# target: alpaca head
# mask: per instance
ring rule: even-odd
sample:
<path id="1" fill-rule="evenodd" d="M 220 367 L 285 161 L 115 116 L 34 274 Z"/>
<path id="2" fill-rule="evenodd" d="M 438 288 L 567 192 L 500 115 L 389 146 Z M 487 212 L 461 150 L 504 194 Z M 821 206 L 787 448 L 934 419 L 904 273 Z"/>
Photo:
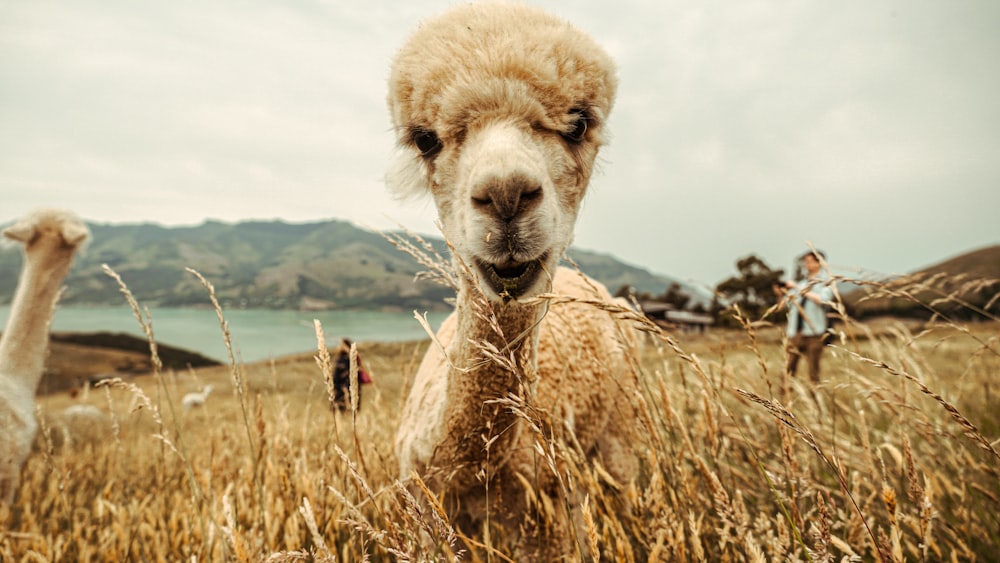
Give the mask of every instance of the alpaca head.
<path id="1" fill-rule="evenodd" d="M 613 62 L 593 40 L 564 21 L 528 6 L 497 3 L 463 5 L 421 25 L 395 58 L 389 83 L 388 101 L 401 154 L 386 180 L 397 194 L 429 193 L 436 202 L 443 230 L 461 260 L 477 275 L 484 293 L 492 299 L 518 299 L 545 291 L 561 256 L 570 245 L 577 214 L 588 185 L 617 87 Z"/>
<path id="2" fill-rule="evenodd" d="M 39 209 L 26 216 L 2 232 L 5 237 L 24 245 L 26 257 L 42 256 L 54 261 L 53 263 L 64 262 L 80 247 L 86 242 L 90 234 L 88 228 L 76 215 L 68 211 L 53 209 Z"/>

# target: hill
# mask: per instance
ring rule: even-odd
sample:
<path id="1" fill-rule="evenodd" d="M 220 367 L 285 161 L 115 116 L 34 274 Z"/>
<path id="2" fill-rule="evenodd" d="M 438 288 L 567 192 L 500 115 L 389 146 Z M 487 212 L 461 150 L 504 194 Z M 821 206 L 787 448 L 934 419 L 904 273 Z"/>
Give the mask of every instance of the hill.
<path id="1" fill-rule="evenodd" d="M 864 287 L 844 295 L 844 302 L 855 317 L 886 315 L 905 317 L 928 318 L 937 312 L 964 319 L 983 318 L 985 312 L 995 316 L 1000 314 L 1000 245 L 993 245 L 961 254 L 910 274 L 887 281 L 873 287 Z"/>
<path id="2" fill-rule="evenodd" d="M 199 226 L 170 228 L 152 224 L 111 225 L 89 224 L 94 238 L 72 269 L 61 304 L 120 304 L 124 302 L 115 282 L 101 270 L 105 263 L 118 273 L 141 303 L 160 306 L 207 306 L 209 293 L 186 268 L 197 270 L 214 286 L 218 298 L 225 306 L 284 309 L 320 309 L 439 310 L 447 307 L 444 300 L 454 292 L 431 282 L 414 282 L 414 276 L 425 268 L 387 241 L 382 235 L 339 220 L 305 223 L 249 221 L 232 224 L 208 220 Z M 610 256 L 573 248 L 568 255 L 586 272 L 614 290 L 626 284 L 651 292 L 663 292 L 674 280 L 622 262 Z M 22 260 L 18 248 L 0 248 L 0 303 L 8 303 L 15 289 Z M 447 256 L 446 246 L 441 239 L 428 239 L 442 256 Z"/>
<path id="3" fill-rule="evenodd" d="M 51 334 L 49 346 L 50 353 L 46 359 L 44 374 L 37 393 L 46 394 L 78 387 L 88 381 L 92 382 L 105 377 L 125 377 L 153 372 L 149 344 L 147 340 L 123 333 L 98 332 L 92 333 L 61 332 Z M 161 343 L 157 343 L 157 353 L 163 368 L 178 371 L 219 365 L 219 362 L 196 353 Z"/>
<path id="4" fill-rule="evenodd" d="M 964 274 L 970 277 L 983 278 L 1000 278 L 1000 245 L 993 245 L 962 254 L 916 272 L 928 276 L 942 274 L 953 276 Z"/>

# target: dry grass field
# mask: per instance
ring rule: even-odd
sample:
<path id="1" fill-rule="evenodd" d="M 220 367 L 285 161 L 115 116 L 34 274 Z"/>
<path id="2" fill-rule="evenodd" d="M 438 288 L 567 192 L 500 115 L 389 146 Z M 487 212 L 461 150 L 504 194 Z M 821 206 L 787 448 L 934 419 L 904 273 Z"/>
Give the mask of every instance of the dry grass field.
<path id="1" fill-rule="evenodd" d="M 622 309 L 622 322 L 643 332 L 643 346 L 638 358 L 644 389 L 634 400 L 638 408 L 635 449 L 643 463 L 642 477 L 633 484 L 613 483 L 600 465 L 583 460 L 571 444 L 539 442 L 545 457 L 564 461 L 563 487 L 586 495 L 586 531 L 566 560 L 641 561 L 992 561 L 1000 551 L 1000 412 L 995 384 L 1000 373 L 1000 322 L 957 324 L 946 319 L 920 324 L 887 321 L 840 324 L 842 339 L 825 350 L 823 383 L 811 386 L 806 377 L 785 381 L 779 328 L 762 323 L 747 323 L 746 329 L 694 335 L 665 332 Z M 94 388 L 75 398 L 59 393 L 40 399 L 39 413 L 45 421 L 14 506 L 0 509 L 0 560 L 5 561 L 508 561 L 502 529 L 462 541 L 443 515 L 418 502 L 396 480 L 392 441 L 405 391 L 428 342 L 359 344 L 359 350 L 376 381 L 365 387 L 358 413 L 332 414 L 320 352 L 256 364 L 240 364 L 186 371 L 160 370 L 132 381 Z M 105 419 L 67 421 L 61 413 L 68 405 L 84 402 L 110 413 Z M 216 389 L 203 408 L 183 410 L 180 397 L 211 382 Z M 544 526 L 546 515 L 566 505 L 536 496 L 535 517 Z M 623 487 L 632 507 L 623 510 L 607 492 Z"/>

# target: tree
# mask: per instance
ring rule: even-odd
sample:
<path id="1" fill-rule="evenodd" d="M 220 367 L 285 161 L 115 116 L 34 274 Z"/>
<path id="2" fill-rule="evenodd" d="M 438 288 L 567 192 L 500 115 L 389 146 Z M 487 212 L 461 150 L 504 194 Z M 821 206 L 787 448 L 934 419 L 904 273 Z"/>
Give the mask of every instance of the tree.
<path id="1" fill-rule="evenodd" d="M 625 284 L 620 286 L 618 290 L 612 296 L 618 298 L 618 297 L 628 299 L 635 294 L 635 290 L 631 285 Z"/>
<path id="2" fill-rule="evenodd" d="M 691 300 L 691 296 L 677 283 L 673 281 L 661 298 L 663 302 L 673 306 L 676 310 L 681 311 L 685 309 Z"/>
<path id="3" fill-rule="evenodd" d="M 720 282 L 716 287 L 716 302 L 713 308 L 720 323 L 724 320 L 721 313 L 734 305 L 738 305 L 744 315 L 751 319 L 759 319 L 766 310 L 777 303 L 777 297 L 773 290 L 773 285 L 781 280 L 785 271 L 781 269 L 772 269 L 760 258 L 755 255 L 750 255 L 737 261 L 736 266 L 739 274 Z"/>

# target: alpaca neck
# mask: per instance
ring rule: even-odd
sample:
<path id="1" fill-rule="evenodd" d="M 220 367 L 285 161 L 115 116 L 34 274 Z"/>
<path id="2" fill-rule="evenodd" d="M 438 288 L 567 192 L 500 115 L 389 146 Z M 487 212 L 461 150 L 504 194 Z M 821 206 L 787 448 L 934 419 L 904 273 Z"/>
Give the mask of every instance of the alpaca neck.
<path id="1" fill-rule="evenodd" d="M 448 391 L 449 403 L 445 413 L 445 443 L 439 446 L 438 453 L 454 467 L 461 467 L 468 478 L 485 468 L 489 475 L 502 464 L 512 451 L 518 432 L 518 416 L 512 412 L 510 406 L 494 402 L 512 395 L 521 396 L 532 393 L 536 368 L 537 324 L 544 310 L 537 304 L 528 305 L 512 301 L 502 304 L 492 303 L 492 313 L 496 320 L 495 327 L 490 320 L 490 314 L 480 315 L 473 297 L 477 290 L 467 285 L 460 290 L 456 311 L 458 318 L 457 337 L 449 354 L 452 362 L 448 375 Z M 493 346 L 502 358 L 510 360 L 512 364 L 487 358 L 483 343 Z"/>
<path id="2" fill-rule="evenodd" d="M 39 260 L 25 254 L 25 262 L 11 306 L 8 322 L 0 340 L 0 376 L 5 377 L 30 393 L 34 394 L 42 375 L 49 337 L 49 325 L 54 312 L 61 285 L 70 267 L 70 259 L 52 263 L 48 260 Z"/>

